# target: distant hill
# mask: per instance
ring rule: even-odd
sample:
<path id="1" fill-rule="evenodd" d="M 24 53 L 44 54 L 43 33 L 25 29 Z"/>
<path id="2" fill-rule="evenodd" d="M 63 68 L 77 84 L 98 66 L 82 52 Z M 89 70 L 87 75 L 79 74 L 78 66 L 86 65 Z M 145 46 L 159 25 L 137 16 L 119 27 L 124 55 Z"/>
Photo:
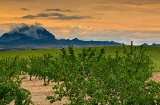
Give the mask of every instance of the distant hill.
<path id="1" fill-rule="evenodd" d="M 54 35 L 45 29 L 45 28 L 32 25 L 28 26 L 29 25 L 23 25 L 22 27 L 18 27 L 14 29 L 7 33 L 4 33 L 0 38 L 0 46 L 22 46 L 37 47 L 35 46 L 42 47 L 42 49 L 44 45 L 45 47 L 49 46 L 56 47 L 61 47 L 70 45 L 79 46 L 95 46 L 112 45 L 120 45 L 122 44 L 117 42 L 111 41 L 86 41 L 80 40 L 77 38 L 71 39 L 73 40 L 67 39 L 56 39 Z"/>
<path id="2" fill-rule="evenodd" d="M 53 35 L 48 31 L 44 28 L 43 27 L 39 27 L 32 25 L 30 26 L 26 25 L 21 26 L 23 27 L 18 27 L 14 29 L 7 33 L 4 33 L 0 38 L 0 44 L 3 45 L 15 45 L 30 44 L 36 44 L 38 42 L 44 42 L 50 40 L 56 40 L 54 35 Z"/>

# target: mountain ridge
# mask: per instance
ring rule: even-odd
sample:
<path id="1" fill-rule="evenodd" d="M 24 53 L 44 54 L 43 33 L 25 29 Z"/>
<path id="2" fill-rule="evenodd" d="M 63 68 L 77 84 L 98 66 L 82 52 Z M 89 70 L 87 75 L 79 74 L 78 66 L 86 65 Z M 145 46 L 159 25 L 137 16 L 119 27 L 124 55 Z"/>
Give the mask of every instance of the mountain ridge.
<path id="1" fill-rule="evenodd" d="M 59 46 L 63 47 L 67 45 L 85 46 L 97 46 L 114 45 L 120 45 L 122 44 L 117 42 L 111 41 L 86 41 L 80 40 L 77 38 L 71 39 L 73 40 L 67 39 L 56 39 L 56 37 L 51 33 L 49 31 L 42 27 L 32 25 L 28 26 L 29 25 L 24 25 L 21 27 L 17 27 L 7 33 L 4 33 L 0 38 L 0 46 L 20 46 L 27 45 L 31 47 L 33 46 L 31 45 L 42 46 L 50 46 L 50 45 L 55 47 L 56 46 L 61 47 Z"/>

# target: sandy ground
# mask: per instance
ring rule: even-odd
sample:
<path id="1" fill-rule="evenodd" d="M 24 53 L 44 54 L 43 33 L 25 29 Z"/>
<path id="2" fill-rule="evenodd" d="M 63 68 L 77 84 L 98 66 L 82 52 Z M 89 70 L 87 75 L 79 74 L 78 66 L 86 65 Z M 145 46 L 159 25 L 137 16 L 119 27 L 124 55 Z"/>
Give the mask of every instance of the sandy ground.
<path id="1" fill-rule="evenodd" d="M 160 82 L 160 72 L 154 72 L 152 78 L 151 79 L 157 82 Z"/>
<path id="2" fill-rule="evenodd" d="M 63 105 L 64 103 L 69 102 L 65 99 L 60 102 L 56 102 L 52 104 L 50 104 L 48 100 L 46 100 L 46 95 L 51 95 L 52 93 L 51 91 L 54 84 L 52 83 L 47 86 L 43 86 L 43 80 L 39 80 L 34 78 L 33 76 L 32 81 L 29 80 L 29 76 L 25 76 L 28 78 L 24 80 L 23 79 L 22 86 L 24 88 L 25 88 L 31 92 L 32 96 L 32 101 L 33 101 L 35 105 Z M 154 73 L 153 74 L 153 75 L 151 79 L 157 81 L 155 82 L 160 82 L 160 73 L 156 72 Z M 10 105 L 14 105 L 12 104 L 14 103 L 10 104 Z"/>
<path id="3" fill-rule="evenodd" d="M 27 76 L 26 75 L 27 79 L 23 81 L 21 86 L 26 89 L 30 91 L 32 96 L 32 100 L 34 103 L 34 105 L 62 105 L 67 102 L 67 100 L 63 100 L 60 102 L 56 102 L 52 104 L 50 104 L 50 103 L 47 99 L 46 101 L 46 96 L 48 95 L 52 95 L 52 87 L 55 85 L 52 83 L 48 84 L 50 85 L 44 86 L 43 83 L 44 83 L 43 80 L 39 80 L 34 78 L 36 77 L 32 77 L 32 81 L 29 80 L 29 76 Z"/>
<path id="4" fill-rule="evenodd" d="M 34 104 L 35 105 L 62 105 L 68 102 L 70 102 L 66 99 L 65 99 L 60 102 L 56 102 L 52 104 L 47 100 L 46 101 L 46 96 L 48 95 L 52 95 L 52 88 L 54 85 L 54 83 L 50 83 L 49 85 L 45 86 L 42 84 L 44 83 L 43 80 L 36 79 L 35 77 L 32 77 L 32 81 L 29 80 L 29 76 L 27 75 L 23 75 L 27 78 L 24 80 L 23 81 L 21 87 L 22 87 L 30 91 L 31 93 L 32 100 Z M 12 102 L 8 105 L 14 105 L 14 102 Z"/>

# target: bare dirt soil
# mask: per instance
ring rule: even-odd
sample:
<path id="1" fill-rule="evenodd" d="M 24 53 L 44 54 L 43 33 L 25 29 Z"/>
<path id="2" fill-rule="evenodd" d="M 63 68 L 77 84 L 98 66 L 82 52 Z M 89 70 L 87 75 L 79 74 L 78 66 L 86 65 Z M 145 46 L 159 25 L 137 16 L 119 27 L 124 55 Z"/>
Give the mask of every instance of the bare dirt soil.
<path id="1" fill-rule="evenodd" d="M 29 80 L 29 76 L 27 74 L 26 78 L 27 76 L 27 79 L 23 80 L 22 85 L 22 87 L 30 91 L 32 96 L 32 100 L 34 103 L 36 105 L 62 105 L 68 102 L 68 101 L 69 100 L 65 99 L 60 102 L 56 102 L 52 104 L 50 104 L 48 100 L 46 100 L 46 95 L 51 95 L 52 93 L 52 88 L 54 84 L 55 83 L 51 83 L 47 86 L 43 86 L 43 80 L 34 79 L 36 78 L 34 77 L 33 76 L 32 81 Z M 151 78 L 153 80 L 157 82 L 160 82 L 160 72 L 155 72 Z M 13 104 L 14 103 L 10 104 L 13 105 Z"/>
<path id="2" fill-rule="evenodd" d="M 160 72 L 154 72 L 152 78 L 151 76 L 151 80 L 153 80 L 157 82 L 160 82 Z"/>
<path id="3" fill-rule="evenodd" d="M 29 75 L 24 75 L 21 77 L 25 76 L 27 78 L 23 80 L 21 87 L 22 87 L 30 91 L 31 93 L 32 100 L 34 104 L 35 105 L 62 105 L 68 103 L 66 102 L 70 102 L 66 99 L 64 99 L 60 102 L 61 101 L 57 102 L 56 102 L 52 104 L 47 100 L 46 101 L 46 96 L 48 95 L 52 95 L 52 88 L 54 85 L 54 83 L 50 83 L 50 84 L 46 86 L 42 85 L 44 84 L 43 80 L 35 79 L 37 78 L 33 77 L 32 78 L 31 82 L 29 79 Z M 14 105 L 14 102 L 12 102 L 8 105 Z"/>

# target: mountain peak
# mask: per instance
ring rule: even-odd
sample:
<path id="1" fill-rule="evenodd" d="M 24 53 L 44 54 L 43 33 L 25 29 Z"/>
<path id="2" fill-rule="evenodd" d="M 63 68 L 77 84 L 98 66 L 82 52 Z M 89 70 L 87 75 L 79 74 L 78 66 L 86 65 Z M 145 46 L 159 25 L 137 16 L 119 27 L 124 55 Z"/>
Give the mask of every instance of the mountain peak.
<path id="1" fill-rule="evenodd" d="M 46 36 L 44 35 L 45 33 L 48 34 L 49 33 L 45 28 L 32 25 L 28 26 L 29 25 L 24 25 L 20 27 L 17 27 L 9 32 L 9 34 L 15 34 L 16 33 L 21 34 L 25 34 L 27 36 L 32 37 L 38 39 L 42 39 Z M 42 33 L 40 33 L 41 31 Z M 41 34 L 43 33 L 43 35 Z"/>
<path id="2" fill-rule="evenodd" d="M 6 42 L 10 41 L 17 40 L 21 39 L 25 37 L 26 38 L 30 38 L 36 40 L 43 40 L 54 39 L 55 41 L 55 36 L 53 35 L 48 31 L 44 28 L 42 27 L 31 25 L 30 26 L 25 24 L 23 26 L 14 28 L 14 29 L 9 32 L 2 35 L 1 40 L 1 41 Z"/>

